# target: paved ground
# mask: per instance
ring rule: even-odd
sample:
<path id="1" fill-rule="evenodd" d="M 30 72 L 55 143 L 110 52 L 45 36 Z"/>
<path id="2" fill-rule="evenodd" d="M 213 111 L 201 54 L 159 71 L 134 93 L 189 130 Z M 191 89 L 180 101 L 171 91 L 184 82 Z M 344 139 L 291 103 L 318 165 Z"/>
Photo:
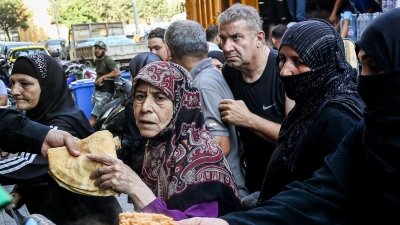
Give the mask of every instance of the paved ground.
<path id="1" fill-rule="evenodd" d="M 129 203 L 127 203 L 127 195 L 123 194 L 121 194 L 121 196 L 117 198 L 120 204 L 124 211 L 134 212 L 133 211 L 133 205 Z M 6 214 L 4 210 L 1 210 L 0 213 L 0 225 L 16 225 L 15 221 L 11 217 Z M 24 206 L 19 210 L 21 214 L 25 215 L 29 215 L 29 213 L 27 210 L 25 206 Z M 13 186 L 4 186 L 5 189 L 9 192 L 11 191 L 12 187 Z"/>

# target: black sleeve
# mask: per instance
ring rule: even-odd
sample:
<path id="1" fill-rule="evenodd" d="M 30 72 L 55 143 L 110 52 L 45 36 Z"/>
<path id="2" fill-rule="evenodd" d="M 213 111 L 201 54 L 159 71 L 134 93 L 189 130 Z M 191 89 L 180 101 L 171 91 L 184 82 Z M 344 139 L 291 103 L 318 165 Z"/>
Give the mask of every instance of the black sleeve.
<path id="1" fill-rule="evenodd" d="M 0 147 L 7 152 L 15 153 L 20 149 L 29 149 L 33 152 L 39 154 L 41 153 L 41 147 L 46 136 L 50 128 L 35 122 L 31 121 L 26 117 L 19 112 L 15 110 L 7 109 L 0 109 Z"/>
<path id="2" fill-rule="evenodd" d="M 356 142 L 358 131 L 356 126 L 343 140 L 336 151 L 325 158 L 324 166 L 313 174 L 313 177 L 301 183 L 297 181 L 288 184 L 280 193 L 268 200 L 263 202 L 257 207 L 248 211 L 244 212 L 231 213 L 221 217 L 231 225 L 238 224 L 341 224 L 346 222 L 349 209 L 350 193 L 352 181 L 354 175 L 352 173 L 356 157 L 357 141 Z"/>
<path id="3" fill-rule="evenodd" d="M 47 175 L 49 170 L 48 163 L 47 159 L 46 159 L 40 155 L 24 152 L 20 152 L 17 157 L 13 157 L 1 160 L 0 161 L 0 183 L 3 185 L 10 185 L 23 182 L 28 181 L 41 176 Z"/>

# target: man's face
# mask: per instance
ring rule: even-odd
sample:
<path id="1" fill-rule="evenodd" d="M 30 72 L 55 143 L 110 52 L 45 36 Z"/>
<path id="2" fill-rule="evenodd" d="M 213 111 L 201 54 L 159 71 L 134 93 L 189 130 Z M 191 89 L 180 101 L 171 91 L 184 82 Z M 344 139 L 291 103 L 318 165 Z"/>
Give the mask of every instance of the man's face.
<path id="1" fill-rule="evenodd" d="M 251 63 L 257 58 L 257 45 L 261 47 L 262 43 L 258 37 L 258 32 L 253 31 L 249 29 L 247 22 L 244 20 L 238 20 L 228 24 L 220 25 L 219 30 L 220 28 L 221 47 L 223 51 L 226 62 L 229 66 L 239 69 L 245 67 Z"/>
<path id="2" fill-rule="evenodd" d="M 168 61 L 168 56 L 166 44 L 164 42 L 161 38 L 156 37 L 154 38 L 148 39 L 148 45 L 149 51 L 158 55 L 162 58 L 163 61 Z"/>
<path id="3" fill-rule="evenodd" d="M 104 49 L 98 46 L 95 46 L 95 54 L 96 58 L 100 59 L 103 58 L 106 52 L 106 49 Z"/>

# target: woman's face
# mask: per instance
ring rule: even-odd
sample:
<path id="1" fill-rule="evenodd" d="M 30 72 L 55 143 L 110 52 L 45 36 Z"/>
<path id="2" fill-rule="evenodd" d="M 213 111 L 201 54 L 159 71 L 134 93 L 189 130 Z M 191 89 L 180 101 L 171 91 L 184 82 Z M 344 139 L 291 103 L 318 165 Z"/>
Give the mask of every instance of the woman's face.
<path id="1" fill-rule="evenodd" d="M 16 105 L 17 109 L 21 111 L 24 110 L 28 111 L 36 107 L 39 101 L 40 97 L 41 90 L 38 79 L 32 77 L 24 74 L 14 73 L 10 78 L 11 94 L 16 101 Z"/>
<path id="2" fill-rule="evenodd" d="M 292 47 L 287 45 L 283 45 L 279 51 L 279 67 L 281 71 L 280 74 L 282 76 L 288 76 L 300 74 L 311 70 L 300 57 L 297 53 Z"/>
<path id="3" fill-rule="evenodd" d="M 223 63 L 216 58 L 212 58 L 212 63 L 214 67 L 220 71 L 222 71 Z"/>
<path id="4" fill-rule="evenodd" d="M 377 65 L 376 64 L 365 52 L 361 49 L 358 54 L 358 58 L 360 63 L 362 67 L 361 75 L 366 75 L 382 73 L 385 71 Z"/>
<path id="5" fill-rule="evenodd" d="M 173 113 L 173 103 L 162 90 L 148 83 L 143 81 L 139 81 L 136 87 L 134 95 L 134 114 L 136 119 L 136 123 L 140 131 L 141 135 L 147 138 L 152 138 L 158 134 L 168 125 L 171 120 Z"/>

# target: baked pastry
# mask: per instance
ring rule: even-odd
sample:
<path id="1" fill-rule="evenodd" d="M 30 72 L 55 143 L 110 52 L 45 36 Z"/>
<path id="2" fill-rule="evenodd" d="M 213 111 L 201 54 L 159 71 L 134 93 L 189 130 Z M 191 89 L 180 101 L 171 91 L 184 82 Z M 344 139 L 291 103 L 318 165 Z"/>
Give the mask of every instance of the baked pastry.
<path id="1" fill-rule="evenodd" d="M 132 213 L 129 212 L 119 213 L 119 225 L 175 225 L 173 219 L 167 216 L 161 214 L 145 213 L 138 213 L 134 212 Z"/>

